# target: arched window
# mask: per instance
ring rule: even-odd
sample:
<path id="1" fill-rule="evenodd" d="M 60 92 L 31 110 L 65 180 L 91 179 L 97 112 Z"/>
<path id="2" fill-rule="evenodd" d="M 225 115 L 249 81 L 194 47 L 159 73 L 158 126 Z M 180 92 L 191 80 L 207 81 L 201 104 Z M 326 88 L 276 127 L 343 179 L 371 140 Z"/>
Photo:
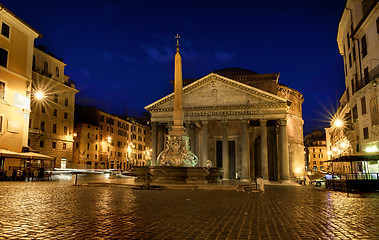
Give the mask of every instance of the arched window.
<path id="1" fill-rule="evenodd" d="M 48 75 L 48 62 L 46 61 L 44 61 L 44 68 L 43 73 L 44 75 Z"/>
<path id="2" fill-rule="evenodd" d="M 34 72 L 36 69 L 35 65 L 36 63 L 36 59 L 34 55 L 33 56 L 32 69 Z"/>
<path id="3" fill-rule="evenodd" d="M 56 77 L 59 77 L 59 69 L 60 68 L 56 67 Z"/>

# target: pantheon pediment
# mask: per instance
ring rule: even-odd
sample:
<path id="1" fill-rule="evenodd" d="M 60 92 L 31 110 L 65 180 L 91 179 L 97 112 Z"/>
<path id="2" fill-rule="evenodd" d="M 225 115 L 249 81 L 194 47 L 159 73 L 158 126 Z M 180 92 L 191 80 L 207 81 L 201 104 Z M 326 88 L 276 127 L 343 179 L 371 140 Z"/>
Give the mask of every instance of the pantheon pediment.
<path id="1" fill-rule="evenodd" d="M 188 85 L 183 88 L 183 102 L 184 118 L 199 117 L 206 115 L 217 117 L 232 115 L 257 115 L 277 113 L 285 113 L 288 109 L 288 100 L 275 95 L 228 78 L 224 77 L 214 73 L 208 75 Z M 159 115 L 162 117 L 167 114 L 172 114 L 174 103 L 174 94 L 172 93 L 145 107 L 152 115 L 152 120 Z"/>

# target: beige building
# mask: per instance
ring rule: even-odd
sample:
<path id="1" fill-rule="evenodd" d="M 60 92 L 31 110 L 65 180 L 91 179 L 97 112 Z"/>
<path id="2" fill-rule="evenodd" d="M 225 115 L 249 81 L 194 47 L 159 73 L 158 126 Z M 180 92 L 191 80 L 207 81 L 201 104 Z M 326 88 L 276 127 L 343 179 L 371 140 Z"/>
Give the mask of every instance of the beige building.
<path id="1" fill-rule="evenodd" d="M 32 81 L 32 64 L 34 39 L 41 36 L 38 32 L 14 14 L 8 9 L 0 4 L 0 149 L 13 151 L 18 153 L 22 152 L 23 147 L 27 147 L 28 135 L 28 129 L 30 113 L 30 104 Z M 4 165 L 3 159 L 0 164 Z"/>
<path id="2" fill-rule="evenodd" d="M 151 160 L 150 135 L 150 127 L 139 123 L 135 121 L 131 118 L 125 119 L 115 116 L 93 108 L 79 106 L 76 112 L 75 135 L 73 168 L 91 168 L 127 170 L 132 166 L 142 166 L 149 165 Z"/>
<path id="3" fill-rule="evenodd" d="M 339 50 L 344 60 L 346 90 L 340 100 L 340 104 L 332 122 L 332 126 L 326 129 L 328 151 L 332 159 L 340 156 L 360 153 L 365 152 L 378 152 L 379 146 L 379 41 L 379 2 L 374 0 L 348 0 L 339 23 L 337 39 Z"/>
<path id="4" fill-rule="evenodd" d="M 312 171 L 313 172 L 320 172 L 327 171 L 328 165 L 326 161 L 328 160 L 328 157 L 326 145 L 326 141 L 313 141 L 309 147 L 308 148 L 308 156 L 309 162 L 308 169 Z"/>
<path id="5" fill-rule="evenodd" d="M 197 79 L 183 80 L 183 101 L 184 121 L 187 134 L 190 138 L 191 151 L 199 157 L 198 166 L 206 167 L 211 163 L 213 167 L 222 167 L 224 172 L 224 179 L 254 179 L 262 175 L 265 180 L 283 180 L 304 175 L 304 154 L 302 108 L 303 96 L 297 91 L 278 83 L 279 73 L 265 74 L 259 74 L 249 70 L 237 68 L 228 68 L 220 70 Z M 159 153 L 164 151 L 168 129 L 172 128 L 174 99 L 174 94 L 172 93 L 145 107 L 151 113 L 152 137 L 152 159 L 154 165 Z"/>
<path id="6" fill-rule="evenodd" d="M 32 90 L 31 111 L 29 127 L 29 140 L 28 145 L 34 150 L 42 154 L 50 156 L 55 158 L 55 167 L 60 168 L 64 168 L 69 167 L 72 160 L 73 146 L 75 95 L 78 91 L 73 83 L 64 73 L 64 69 L 66 64 L 54 57 L 34 47 L 32 67 L 33 71 L 32 78 Z M 43 94 L 39 100 L 38 94 Z"/>

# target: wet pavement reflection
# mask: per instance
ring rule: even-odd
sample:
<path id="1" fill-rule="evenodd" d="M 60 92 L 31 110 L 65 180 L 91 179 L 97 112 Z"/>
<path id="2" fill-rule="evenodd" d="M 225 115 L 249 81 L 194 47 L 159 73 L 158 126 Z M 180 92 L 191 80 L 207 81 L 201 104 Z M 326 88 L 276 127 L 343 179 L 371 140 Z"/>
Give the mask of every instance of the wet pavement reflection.
<path id="1" fill-rule="evenodd" d="M 82 186 L 74 186 L 71 175 L 56 176 L 53 181 L 29 182 L 0 182 L 0 239 L 321 239 L 379 239 L 378 221 L 379 207 L 379 193 L 349 194 L 318 189 L 313 187 L 267 186 L 265 193 L 254 193 L 220 190 L 135 190 L 118 185 L 132 180 L 108 175 L 78 175 L 78 182 Z M 108 186 L 85 183 L 104 182 L 117 184 Z"/>

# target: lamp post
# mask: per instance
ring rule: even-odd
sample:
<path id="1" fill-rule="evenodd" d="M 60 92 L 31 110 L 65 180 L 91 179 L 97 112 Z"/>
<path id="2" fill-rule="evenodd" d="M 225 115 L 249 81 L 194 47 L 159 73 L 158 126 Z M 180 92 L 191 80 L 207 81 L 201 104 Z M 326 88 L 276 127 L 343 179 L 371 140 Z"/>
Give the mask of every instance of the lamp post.
<path id="1" fill-rule="evenodd" d="M 107 169 L 109 169 L 109 162 L 110 156 L 109 155 L 111 151 L 110 147 L 111 145 L 112 139 L 109 135 L 107 138 L 108 147 L 107 162 Z"/>

